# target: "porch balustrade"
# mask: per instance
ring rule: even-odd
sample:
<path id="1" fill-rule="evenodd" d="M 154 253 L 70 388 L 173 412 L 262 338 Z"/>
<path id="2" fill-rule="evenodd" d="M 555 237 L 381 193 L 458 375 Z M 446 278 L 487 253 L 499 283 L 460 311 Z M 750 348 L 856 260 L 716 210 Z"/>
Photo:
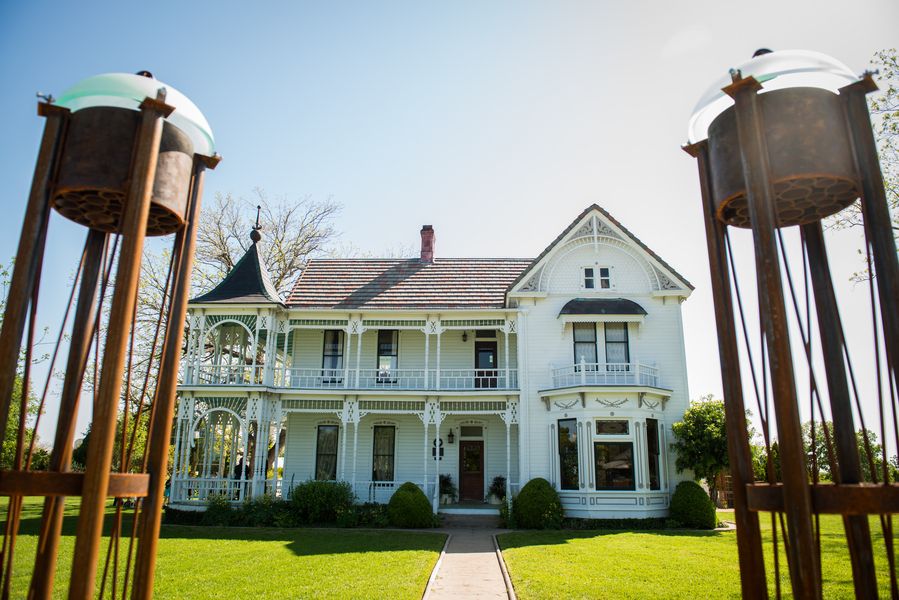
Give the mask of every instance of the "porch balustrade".
<path id="1" fill-rule="evenodd" d="M 518 388 L 517 369 L 370 369 L 276 368 L 272 376 L 274 386 L 301 389 L 411 390 L 444 390 L 467 391 L 498 389 L 505 390 Z M 191 382 L 190 377 L 184 384 L 203 385 L 261 385 L 265 382 L 263 366 L 216 366 L 202 365 L 193 371 L 196 375 Z"/>
<path id="2" fill-rule="evenodd" d="M 636 386 L 659 387 L 659 371 L 657 367 L 652 366 L 638 362 L 622 363 L 590 363 L 583 362 L 552 369 L 553 381 L 553 386 L 557 388 L 581 386 Z"/>
<path id="3" fill-rule="evenodd" d="M 264 375 L 264 367 L 251 365 L 201 365 L 195 368 L 194 382 L 198 384 L 219 385 L 262 385 Z"/>

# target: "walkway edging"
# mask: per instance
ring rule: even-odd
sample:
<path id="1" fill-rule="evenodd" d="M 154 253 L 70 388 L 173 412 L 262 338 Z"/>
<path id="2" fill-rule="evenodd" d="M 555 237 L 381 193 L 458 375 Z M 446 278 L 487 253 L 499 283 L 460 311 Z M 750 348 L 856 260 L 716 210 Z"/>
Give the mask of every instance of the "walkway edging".
<path id="1" fill-rule="evenodd" d="M 438 560 L 433 568 L 421 600 L 428 600 L 431 590 L 432 585 L 435 581 L 440 567 L 453 534 L 447 533 L 445 543 L 438 558 Z"/>
<path id="2" fill-rule="evenodd" d="M 505 584 L 507 593 L 509 600 L 518 600 L 503 558 L 501 550 L 499 546 L 496 533 L 492 537 L 496 555 L 498 560 Z"/>

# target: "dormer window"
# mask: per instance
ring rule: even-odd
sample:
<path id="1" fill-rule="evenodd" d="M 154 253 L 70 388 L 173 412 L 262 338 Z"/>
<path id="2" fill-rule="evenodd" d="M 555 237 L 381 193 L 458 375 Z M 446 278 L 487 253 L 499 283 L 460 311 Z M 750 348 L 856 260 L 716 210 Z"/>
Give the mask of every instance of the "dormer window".
<path id="1" fill-rule="evenodd" d="M 583 270 L 583 287 L 588 290 L 599 289 L 612 289 L 611 272 L 611 267 L 585 267 Z"/>

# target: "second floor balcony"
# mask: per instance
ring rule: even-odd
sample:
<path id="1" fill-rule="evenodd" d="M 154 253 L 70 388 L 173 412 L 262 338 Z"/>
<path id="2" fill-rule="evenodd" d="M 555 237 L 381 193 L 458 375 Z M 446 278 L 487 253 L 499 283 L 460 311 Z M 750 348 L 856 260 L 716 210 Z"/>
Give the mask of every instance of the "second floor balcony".
<path id="1" fill-rule="evenodd" d="M 184 385 L 223 385 L 264 386 L 298 389 L 367 390 L 412 390 L 461 391 L 518 390 L 518 378 L 517 369 L 345 369 L 273 367 L 269 373 L 265 366 L 251 365 L 200 365 L 188 370 L 184 381 Z"/>
<path id="2" fill-rule="evenodd" d="M 640 362 L 616 363 L 595 363 L 582 362 L 574 364 L 558 367 L 552 369 L 553 388 L 561 388 L 585 386 L 625 386 L 660 387 L 659 368 Z"/>

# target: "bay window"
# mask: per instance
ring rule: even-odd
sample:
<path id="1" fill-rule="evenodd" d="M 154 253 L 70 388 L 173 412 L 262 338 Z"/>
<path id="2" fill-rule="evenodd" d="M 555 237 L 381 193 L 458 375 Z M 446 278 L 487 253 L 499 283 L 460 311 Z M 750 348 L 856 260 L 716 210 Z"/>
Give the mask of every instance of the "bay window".
<path id="1" fill-rule="evenodd" d="M 576 419 L 563 419 L 558 421 L 558 443 L 560 474 L 560 490 L 579 490 L 579 458 Z"/>

